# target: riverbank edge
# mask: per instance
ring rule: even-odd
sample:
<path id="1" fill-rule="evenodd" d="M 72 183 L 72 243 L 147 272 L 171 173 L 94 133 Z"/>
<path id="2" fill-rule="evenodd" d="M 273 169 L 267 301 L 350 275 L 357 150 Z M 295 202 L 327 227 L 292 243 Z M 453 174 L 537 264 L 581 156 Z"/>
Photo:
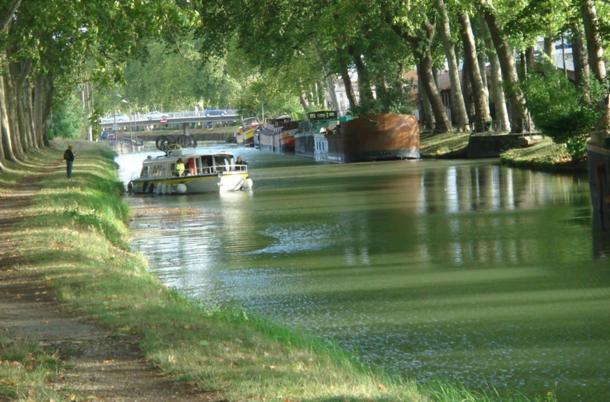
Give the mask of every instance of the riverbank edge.
<path id="1" fill-rule="evenodd" d="M 552 173 L 572 173 L 583 174 L 587 172 L 587 160 L 573 161 L 562 146 L 553 142 L 551 138 L 545 137 L 539 143 L 523 148 L 514 148 L 499 154 L 500 162 L 507 166 L 527 169 Z M 429 133 L 421 136 L 421 154 L 423 159 L 477 159 L 468 157 L 468 133 L 451 133 L 433 134 Z"/>
<path id="2" fill-rule="evenodd" d="M 587 174 L 587 163 L 586 159 L 576 161 L 572 160 L 568 153 L 562 145 L 554 143 L 551 138 L 545 137 L 542 141 L 527 148 L 517 148 L 506 151 L 500 155 L 500 160 L 502 164 L 513 167 L 524 168 L 552 173 L 564 173 Z"/>
<path id="3" fill-rule="evenodd" d="M 175 379 L 194 383 L 201 389 L 219 391 L 230 400 L 415 400 L 491 400 L 496 398 L 468 391 L 462 387 L 439 383 L 423 387 L 370 369 L 360 364 L 350 355 L 331 344 L 307 335 L 303 335 L 238 310 L 211 311 L 165 287 L 148 271 L 145 259 L 127 249 L 127 207 L 122 199 L 111 152 L 95 144 L 78 143 L 74 180 L 66 181 L 61 167 L 50 175 L 33 207 L 39 211 L 38 217 L 28 218 L 19 224 L 19 231 L 28 233 L 28 239 L 19 251 L 27 261 L 21 268 L 41 276 L 59 302 L 68 308 L 85 314 L 92 320 L 112 330 L 116 336 L 136 336 L 147 359 Z M 43 165 L 54 154 L 60 154 L 64 143 L 56 143 L 53 148 L 44 150 L 32 158 L 31 165 Z"/>

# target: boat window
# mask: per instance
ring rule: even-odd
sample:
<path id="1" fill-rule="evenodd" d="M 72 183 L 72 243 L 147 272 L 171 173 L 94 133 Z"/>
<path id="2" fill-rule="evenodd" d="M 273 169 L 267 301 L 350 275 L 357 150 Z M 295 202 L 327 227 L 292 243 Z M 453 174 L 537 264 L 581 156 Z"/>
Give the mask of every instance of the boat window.
<path id="1" fill-rule="evenodd" d="M 143 177 L 148 177 L 148 170 L 149 170 L 148 166 L 143 166 L 140 176 Z"/>
<path id="2" fill-rule="evenodd" d="M 227 157 L 223 155 L 224 156 L 215 156 L 214 159 L 217 169 L 225 170 L 229 170 L 230 165 Z"/>

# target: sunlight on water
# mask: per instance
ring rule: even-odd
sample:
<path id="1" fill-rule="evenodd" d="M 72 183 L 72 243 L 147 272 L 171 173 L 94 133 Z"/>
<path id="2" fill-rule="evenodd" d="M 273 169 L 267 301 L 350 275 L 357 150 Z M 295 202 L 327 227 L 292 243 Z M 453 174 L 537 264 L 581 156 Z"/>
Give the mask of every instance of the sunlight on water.
<path id="1" fill-rule="evenodd" d="M 247 158 L 255 184 L 254 192 L 126 198 L 134 211 L 132 247 L 144 253 L 163 282 L 212 306 L 237 305 L 295 328 L 302 328 L 330 339 L 353 351 L 360 359 L 393 372 L 425 381 L 442 378 L 480 388 L 492 387 L 538 395 L 552 389 L 563 400 L 605 400 L 610 393 L 610 251 L 609 240 L 592 234 L 587 178 L 546 174 L 503 167 L 492 161 L 404 161 L 342 165 L 317 165 L 306 159 L 240 149 L 236 152 Z M 129 178 L 147 154 L 121 156 L 121 177 Z"/>

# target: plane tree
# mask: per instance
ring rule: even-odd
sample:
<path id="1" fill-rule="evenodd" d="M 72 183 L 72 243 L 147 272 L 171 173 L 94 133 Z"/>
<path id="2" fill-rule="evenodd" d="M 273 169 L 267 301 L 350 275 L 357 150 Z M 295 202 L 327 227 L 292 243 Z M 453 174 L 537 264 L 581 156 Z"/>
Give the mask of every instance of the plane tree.
<path id="1" fill-rule="evenodd" d="M 22 161 L 29 150 L 48 144 L 47 123 L 54 97 L 67 96 L 78 83 L 88 80 L 107 82 L 120 78 L 123 64 L 128 57 L 138 52 L 140 40 L 150 36 L 158 36 L 170 39 L 182 30 L 189 29 L 189 14 L 175 2 L 167 0 L 132 0 L 121 2 L 109 2 L 101 0 L 78 2 L 67 0 L 36 0 L 20 2 L 14 0 L 0 10 L 3 33 L 0 40 L 0 105 L 0 121 L 1 137 L 0 164 L 5 160 Z"/>

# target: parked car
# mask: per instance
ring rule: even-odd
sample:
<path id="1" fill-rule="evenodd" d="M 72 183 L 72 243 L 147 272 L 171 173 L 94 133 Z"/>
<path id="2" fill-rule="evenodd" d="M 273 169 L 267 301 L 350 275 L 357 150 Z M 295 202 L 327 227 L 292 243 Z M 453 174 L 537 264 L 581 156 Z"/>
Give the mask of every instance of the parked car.
<path id="1" fill-rule="evenodd" d="M 205 115 L 206 117 L 211 116 L 223 116 L 227 113 L 226 112 L 225 110 L 217 109 L 206 109 L 205 111 Z"/>
<path id="2" fill-rule="evenodd" d="M 124 114 L 113 114 L 115 115 L 106 116 L 101 118 L 100 121 L 101 124 L 111 124 L 117 122 L 127 122 L 130 120 L 128 116 Z"/>
<path id="3" fill-rule="evenodd" d="M 146 118 L 149 120 L 156 120 L 167 119 L 167 114 L 162 112 L 157 111 L 153 111 L 146 114 Z"/>

